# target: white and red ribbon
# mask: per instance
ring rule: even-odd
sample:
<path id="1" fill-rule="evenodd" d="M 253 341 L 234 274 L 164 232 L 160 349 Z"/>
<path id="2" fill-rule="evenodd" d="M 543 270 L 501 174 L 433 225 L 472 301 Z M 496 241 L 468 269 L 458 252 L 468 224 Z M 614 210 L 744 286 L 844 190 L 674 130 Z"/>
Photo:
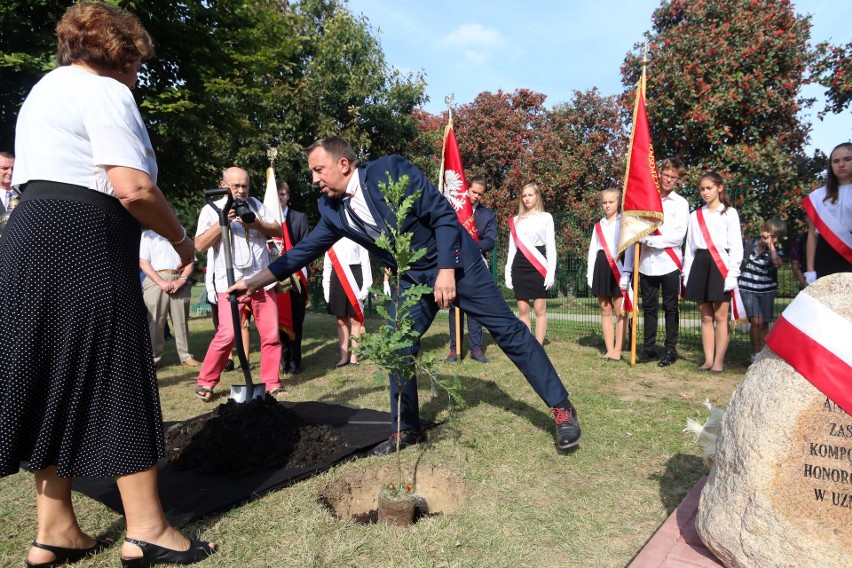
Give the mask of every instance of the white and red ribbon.
<path id="1" fill-rule="evenodd" d="M 525 243 L 520 237 L 515 227 L 514 218 L 509 218 L 509 227 L 517 248 L 527 259 L 538 272 L 545 278 L 547 277 L 546 258 L 530 243 Z"/>
<path id="2" fill-rule="evenodd" d="M 806 379 L 848 414 L 852 414 L 852 323 L 803 291 L 791 303 L 778 318 L 766 338 L 766 344 Z"/>
<path id="3" fill-rule="evenodd" d="M 328 254 L 334 270 L 349 301 L 356 313 L 356 318 L 363 327 L 365 322 L 363 312 L 363 301 L 359 299 L 358 295 L 356 291 L 357 283 L 349 265 L 341 262 L 336 253 L 333 247 L 328 250 Z"/>
<path id="4" fill-rule="evenodd" d="M 703 207 L 696 210 L 697 219 L 699 226 L 712 258 L 724 280 L 728 275 L 728 269 L 712 239 L 712 237 L 703 215 Z M 735 322 L 747 317 L 739 289 L 737 284 L 730 292 L 731 300 L 730 317 Z"/>
<path id="5" fill-rule="evenodd" d="M 674 263 L 677 268 L 681 272 L 680 285 L 680 294 L 683 299 L 685 296 L 685 287 L 683 283 L 682 273 L 683 271 L 683 263 L 681 259 L 673 247 L 668 247 L 663 250 L 670 258 Z M 662 234 L 658 228 L 651 234 L 654 235 L 661 236 Z"/>
<path id="6" fill-rule="evenodd" d="M 842 220 L 837 218 L 825 204 L 826 188 L 822 187 L 814 191 L 803 199 L 803 206 L 807 214 L 818 230 L 820 234 L 830 246 L 849 262 L 852 263 L 852 227 L 845 226 Z"/>
<path id="7" fill-rule="evenodd" d="M 601 246 L 616 282 L 620 284 L 621 273 L 618 267 L 617 263 L 610 250 L 610 245 L 607 241 L 600 222 L 595 225 L 596 233 Z M 628 290 L 620 290 L 624 302 L 622 307 L 623 311 L 629 313 L 633 311 L 633 292 L 632 287 L 628 286 Z"/>

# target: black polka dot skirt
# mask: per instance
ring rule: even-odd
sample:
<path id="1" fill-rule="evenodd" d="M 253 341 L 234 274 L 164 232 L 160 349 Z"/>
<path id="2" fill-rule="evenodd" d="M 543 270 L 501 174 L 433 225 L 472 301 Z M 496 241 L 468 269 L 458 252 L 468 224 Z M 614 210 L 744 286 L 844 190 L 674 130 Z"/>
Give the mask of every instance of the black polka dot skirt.
<path id="1" fill-rule="evenodd" d="M 56 465 L 59 477 L 111 477 L 145 470 L 164 456 L 162 416 L 139 276 L 140 226 L 115 198 L 83 188 L 51 182 L 29 182 L 19 205 L 13 212 L 0 241 L 0 475 L 10 475 L 23 466 L 33 471 Z"/>

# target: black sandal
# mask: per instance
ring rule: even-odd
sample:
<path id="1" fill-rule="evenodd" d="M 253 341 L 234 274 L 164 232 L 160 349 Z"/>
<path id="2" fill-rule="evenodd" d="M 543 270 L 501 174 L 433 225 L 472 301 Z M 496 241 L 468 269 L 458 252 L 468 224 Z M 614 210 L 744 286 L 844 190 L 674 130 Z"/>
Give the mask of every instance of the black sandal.
<path id="1" fill-rule="evenodd" d="M 33 547 L 48 551 L 54 554 L 55 559 L 50 562 L 34 564 L 26 560 L 26 566 L 30 568 L 52 568 L 58 565 L 77 562 L 87 557 L 95 555 L 112 546 L 116 542 L 111 539 L 96 539 L 95 544 L 91 547 L 84 549 L 67 548 L 43 544 L 33 540 L 31 544 Z"/>
<path id="2" fill-rule="evenodd" d="M 184 565 L 197 563 L 215 553 L 217 549 L 210 544 L 191 539 L 189 549 L 185 551 L 178 551 L 169 549 L 150 543 L 126 537 L 124 541 L 137 546 L 142 550 L 143 556 L 129 559 L 121 557 L 121 563 L 123 568 L 147 568 L 155 564 L 177 564 Z"/>

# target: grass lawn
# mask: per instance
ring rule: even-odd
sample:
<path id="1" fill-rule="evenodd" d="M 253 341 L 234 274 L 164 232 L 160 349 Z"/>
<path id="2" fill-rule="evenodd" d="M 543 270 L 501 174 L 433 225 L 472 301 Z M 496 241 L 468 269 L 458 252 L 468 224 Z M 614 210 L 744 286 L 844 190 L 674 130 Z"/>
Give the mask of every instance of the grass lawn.
<path id="1" fill-rule="evenodd" d="M 546 407 L 486 334 L 488 365 L 466 360 L 460 365 L 441 364 L 441 372 L 459 374 L 467 407 L 453 414 L 452 420 L 430 431 L 429 443 L 402 452 L 408 468 L 439 467 L 458 478 L 464 502 L 456 514 L 424 518 L 408 530 L 336 520 L 317 500 L 322 488 L 333 480 L 367 468 L 379 468 L 393 463 L 393 457 L 354 459 L 321 475 L 266 495 L 240 507 L 183 527 L 188 534 L 220 543 L 220 551 L 201 566 L 396 567 L 492 567 L 625 566 L 705 471 L 698 448 L 682 431 L 687 418 L 705 419 L 704 398 L 724 406 L 744 373 L 747 352 L 729 353 L 727 370 L 720 375 L 693 372 L 702 357 L 684 350 L 681 361 L 667 369 L 601 362 L 598 337 L 551 338 L 545 348 L 567 386 L 581 418 L 584 438 L 578 451 L 560 454 L 554 446 L 553 424 Z M 330 315 L 308 314 L 304 345 L 303 374 L 284 381 L 293 400 L 311 400 L 387 410 L 387 386 L 374 383 L 375 366 L 368 362 L 338 370 L 330 369 L 338 359 L 334 320 Z M 35 505 L 31 474 L 22 472 L 0 480 L 0 518 L 4 519 L 0 547 L 0 566 L 20 566 L 35 531 Z M 159 373 L 164 419 L 185 419 L 212 410 L 193 396 L 196 372 L 178 365 L 173 342 L 168 342 L 165 367 Z M 125 524 L 120 516 L 84 496 L 74 494 L 81 527 L 91 534 L 122 538 Z M 422 384 L 420 397 L 423 417 L 439 421 L 449 418 L 445 397 L 431 398 L 428 385 Z M 209 317 L 191 320 L 192 343 L 196 357 L 202 359 L 213 332 Z M 444 318 L 424 337 L 423 348 L 443 357 L 447 351 L 448 335 Z M 82 568 L 119 565 L 119 546 L 95 558 L 77 563 Z M 218 392 L 242 381 L 240 373 L 226 373 Z M 257 338 L 253 337 L 253 372 L 257 378 Z"/>

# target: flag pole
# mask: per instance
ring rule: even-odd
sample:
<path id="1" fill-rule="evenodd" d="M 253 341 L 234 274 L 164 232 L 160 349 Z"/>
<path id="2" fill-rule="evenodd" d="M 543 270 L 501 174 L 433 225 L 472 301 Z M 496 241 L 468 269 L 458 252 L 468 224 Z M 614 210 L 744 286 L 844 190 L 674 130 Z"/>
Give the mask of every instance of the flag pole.
<path id="1" fill-rule="evenodd" d="M 631 343 L 630 366 L 635 368 L 636 362 L 636 353 L 638 326 L 639 271 L 638 269 L 639 265 L 641 248 L 640 243 L 636 241 L 634 251 L 634 256 L 633 279 L 631 284 L 633 287 L 633 298 L 631 330 Z M 643 53 L 641 62 L 642 66 L 640 84 L 638 88 L 644 95 L 646 78 L 646 69 L 648 61 L 648 46 L 645 42 L 643 49 Z M 636 120 L 636 113 L 634 109 L 634 129 Z M 638 95 L 636 106 L 638 107 Z"/>
<path id="2" fill-rule="evenodd" d="M 457 306 L 450 308 L 455 310 L 455 332 L 457 355 L 457 361 L 461 363 L 462 342 L 461 309 Z M 444 160 L 447 135 L 452 126 L 452 105 L 454 101 L 454 94 L 451 93 L 444 97 L 448 108 L 448 124 L 445 131 L 444 140 L 444 147 L 441 154 L 442 158 L 440 172 L 444 172 Z M 439 191 L 442 191 L 443 181 L 443 175 L 441 175 L 439 181 Z"/>

